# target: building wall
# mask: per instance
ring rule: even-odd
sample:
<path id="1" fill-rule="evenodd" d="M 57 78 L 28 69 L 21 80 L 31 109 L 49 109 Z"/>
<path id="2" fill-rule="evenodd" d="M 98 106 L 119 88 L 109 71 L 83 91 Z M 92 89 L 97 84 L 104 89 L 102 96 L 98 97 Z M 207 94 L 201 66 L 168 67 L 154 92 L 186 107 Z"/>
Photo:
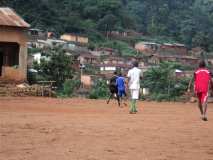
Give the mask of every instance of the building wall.
<path id="1" fill-rule="evenodd" d="M 30 31 L 29 29 L 28 36 L 29 41 L 34 42 L 36 42 L 38 40 L 47 40 L 48 36 L 48 33 L 45 31 L 35 29 L 31 29 Z"/>
<path id="2" fill-rule="evenodd" d="M 81 75 L 81 82 L 84 87 L 88 87 L 88 88 L 92 86 L 92 80 L 90 75 Z"/>
<path id="3" fill-rule="evenodd" d="M 21 28 L 9 27 L 0 27 L 0 42 L 13 42 L 18 43 L 20 47 L 19 54 L 19 65 L 17 69 L 14 69 L 14 67 L 12 72 L 9 71 L 8 66 L 7 69 L 3 69 L 3 71 L 2 78 L 6 78 L 8 79 L 21 81 L 25 81 L 27 77 L 27 34 L 26 30 L 20 29 Z M 19 78 L 17 80 L 16 75 L 17 73 L 19 76 Z"/>
<path id="4" fill-rule="evenodd" d="M 183 55 L 187 55 L 188 53 L 188 51 L 186 47 L 182 47 L 170 46 L 162 45 L 159 50 L 159 52 L 169 52 L 173 54 Z"/>
<path id="5" fill-rule="evenodd" d="M 138 43 L 135 45 L 135 49 L 140 52 L 147 53 L 147 54 L 150 53 L 154 53 L 158 48 L 157 44 L 150 44 Z"/>
<path id="6" fill-rule="evenodd" d="M 25 73 L 23 72 L 24 71 L 18 68 L 16 68 L 5 66 L 3 66 L 2 70 L 3 78 L 5 79 L 17 81 L 22 81 L 26 80 L 24 79 L 25 77 Z"/>
<path id="7" fill-rule="evenodd" d="M 147 46 L 141 43 L 139 43 L 135 45 L 135 49 L 139 51 L 144 51 L 148 50 Z"/>
<path id="8" fill-rule="evenodd" d="M 86 37 L 77 36 L 77 42 L 82 43 L 88 43 L 88 38 Z"/>
<path id="9" fill-rule="evenodd" d="M 64 34 L 66 35 L 63 35 L 59 38 L 66 41 L 70 41 L 75 42 L 77 41 L 76 36 L 68 35 Z"/>
<path id="10" fill-rule="evenodd" d="M 65 34 L 61 36 L 60 39 L 67 41 L 75 42 L 82 43 L 86 43 L 84 44 L 88 43 L 88 38 L 86 37 L 79 36 L 77 35 Z"/>

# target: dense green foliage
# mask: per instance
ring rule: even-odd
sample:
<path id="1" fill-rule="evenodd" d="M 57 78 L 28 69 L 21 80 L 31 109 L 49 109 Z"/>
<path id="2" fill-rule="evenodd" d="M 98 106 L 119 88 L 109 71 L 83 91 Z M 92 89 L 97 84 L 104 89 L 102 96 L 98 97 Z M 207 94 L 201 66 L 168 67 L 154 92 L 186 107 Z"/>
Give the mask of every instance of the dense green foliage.
<path id="1" fill-rule="evenodd" d="M 83 74 L 94 75 L 98 74 L 99 72 L 98 68 L 93 65 L 89 64 L 85 64 L 85 68 L 82 70 Z"/>
<path id="2" fill-rule="evenodd" d="M 93 88 L 90 90 L 89 97 L 91 99 L 106 98 L 109 96 L 109 91 L 108 86 L 105 80 L 99 79 L 97 81 L 96 79 L 94 86 L 93 84 Z"/>
<path id="3" fill-rule="evenodd" d="M 58 88 L 61 88 L 63 85 L 65 81 L 65 80 L 73 78 L 73 72 L 71 67 L 72 61 L 73 60 L 62 51 L 59 49 L 55 49 L 57 50 L 52 50 L 48 53 L 45 53 L 50 56 L 48 56 L 49 60 L 41 59 L 41 63 L 39 64 L 35 63 L 34 66 L 35 69 L 38 70 L 38 74 L 45 78 L 47 80 L 57 81 L 56 82 L 56 84 Z"/>
<path id="4" fill-rule="evenodd" d="M 59 91 L 60 96 L 67 97 L 69 97 L 73 95 L 75 90 L 77 90 L 80 86 L 81 83 L 79 79 L 68 79 L 70 80 L 66 80 L 63 85 L 63 89 L 60 93 Z"/>
<path id="5" fill-rule="evenodd" d="M 175 76 L 175 69 L 182 69 L 180 64 L 169 62 L 163 62 L 165 63 L 161 63 L 159 67 L 150 69 L 146 72 L 145 72 L 143 81 L 142 82 L 142 86 L 146 88 L 149 88 L 150 90 L 151 95 L 148 97 L 151 98 L 153 100 L 159 100 L 157 101 L 166 100 L 177 100 L 182 96 L 184 92 L 186 92 L 189 81 L 189 79 L 185 78 L 179 78 Z"/>
<path id="6" fill-rule="evenodd" d="M 100 46 L 101 47 L 107 47 L 112 48 L 116 50 L 117 50 L 118 53 L 116 53 L 120 56 L 130 56 L 135 55 L 138 53 L 131 47 L 130 47 L 128 43 L 123 41 L 117 40 L 109 40 L 111 41 L 106 41 L 101 43 Z"/>
<path id="7" fill-rule="evenodd" d="M 213 24 L 213 0 L 35 0 L 23 0 L 0 0 L 0 6 L 9 6 L 13 8 L 21 15 L 34 27 L 36 27 L 59 33 L 68 32 L 86 33 L 94 40 L 102 40 L 101 33 L 108 31 L 117 30 L 122 31 L 126 29 L 133 29 L 150 36 L 163 36 L 168 37 L 177 41 L 185 43 L 189 46 L 200 46 L 207 50 L 213 50 L 213 28 L 211 27 Z"/>

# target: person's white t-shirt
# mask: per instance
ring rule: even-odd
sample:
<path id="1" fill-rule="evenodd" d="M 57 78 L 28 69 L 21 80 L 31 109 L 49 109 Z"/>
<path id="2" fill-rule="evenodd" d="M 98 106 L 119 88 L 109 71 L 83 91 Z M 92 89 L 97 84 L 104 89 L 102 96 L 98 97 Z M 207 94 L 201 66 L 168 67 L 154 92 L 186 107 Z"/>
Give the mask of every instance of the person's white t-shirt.
<path id="1" fill-rule="evenodd" d="M 127 76 L 129 79 L 129 89 L 140 89 L 140 76 L 142 76 L 142 72 L 139 68 L 136 67 L 132 68 L 132 69 L 128 71 L 128 75 Z"/>

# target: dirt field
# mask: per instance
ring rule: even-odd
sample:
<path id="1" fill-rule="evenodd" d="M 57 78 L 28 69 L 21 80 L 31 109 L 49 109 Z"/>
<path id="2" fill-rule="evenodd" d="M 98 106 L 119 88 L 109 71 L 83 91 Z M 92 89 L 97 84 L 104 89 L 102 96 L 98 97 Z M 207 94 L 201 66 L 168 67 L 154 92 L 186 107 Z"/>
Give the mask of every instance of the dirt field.
<path id="1" fill-rule="evenodd" d="M 69 99 L 65 100 L 40 98 L 0 98 L 0 160 L 213 160 L 213 104 L 209 104 L 209 122 L 201 121 L 196 104 L 139 102 L 139 113 L 134 115 L 128 114 L 128 107 L 118 108 L 115 101 L 108 105 L 102 100 Z"/>

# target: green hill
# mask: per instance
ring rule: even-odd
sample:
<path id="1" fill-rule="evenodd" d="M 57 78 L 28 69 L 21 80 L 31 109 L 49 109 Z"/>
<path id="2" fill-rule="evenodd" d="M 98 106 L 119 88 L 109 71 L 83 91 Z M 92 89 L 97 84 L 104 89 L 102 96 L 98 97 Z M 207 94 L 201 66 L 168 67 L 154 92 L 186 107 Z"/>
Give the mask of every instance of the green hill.
<path id="1" fill-rule="evenodd" d="M 134 0 L 26 0 L 0 0 L 0 6 L 8 6 L 13 8 L 28 22 L 34 27 L 56 32 L 60 34 L 66 32 L 84 33 L 89 34 L 93 41 L 98 40 L 102 38 L 101 33 L 114 30 L 123 31 L 127 29 L 132 29 L 142 33 L 147 36 L 156 37 L 162 36 L 188 45 L 189 47 L 198 46 L 202 47 L 208 51 L 213 51 L 213 0 Z"/>

